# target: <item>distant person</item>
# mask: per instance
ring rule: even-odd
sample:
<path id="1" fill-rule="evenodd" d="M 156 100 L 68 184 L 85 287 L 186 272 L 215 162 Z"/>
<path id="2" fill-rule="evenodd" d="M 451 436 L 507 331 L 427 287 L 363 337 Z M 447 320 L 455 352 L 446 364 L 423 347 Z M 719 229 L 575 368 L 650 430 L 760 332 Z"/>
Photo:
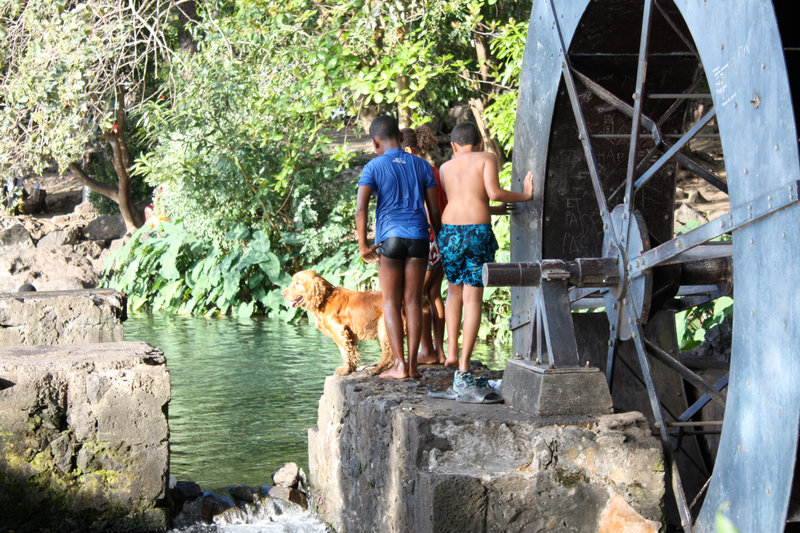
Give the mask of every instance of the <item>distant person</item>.
<path id="1" fill-rule="evenodd" d="M 483 288 L 482 267 L 484 263 L 493 262 L 498 245 L 491 227 L 489 201 L 522 202 L 531 200 L 533 191 L 533 175 L 529 171 L 523 180 L 523 193 L 504 190 L 499 184 L 497 159 L 493 154 L 482 151 L 482 142 L 479 131 L 474 124 L 468 122 L 457 125 L 450 134 L 454 157 L 441 166 L 441 179 L 449 201 L 442 214 L 442 228 L 438 238 L 444 272 L 449 282 L 445 316 L 448 335 L 448 353 L 446 365 L 457 366 L 452 387 L 443 393 L 432 393 L 432 395 L 470 403 L 496 403 L 503 400 L 483 378 L 474 378 L 471 373 L 471 357 L 481 320 Z M 464 317 L 462 345 L 460 355 L 458 343 L 462 312 Z"/>
<path id="2" fill-rule="evenodd" d="M 444 306 L 441 290 L 444 273 L 438 254 L 432 262 L 428 263 L 423 285 L 423 296 L 429 300 L 429 311 L 423 310 L 421 338 L 418 356 L 418 364 L 445 364 L 445 356 L 443 344 L 445 323 Z M 421 157 L 430 151 L 436 144 L 436 138 L 432 130 L 427 126 L 423 125 L 415 129 L 405 128 L 401 130 L 402 138 L 401 147 L 408 153 Z M 431 164 L 437 187 L 438 203 L 440 210 L 444 210 L 447 203 L 447 197 L 442 187 L 438 169 Z M 430 235 L 431 246 L 435 246 L 436 240 L 432 229 Z"/>
<path id="3" fill-rule="evenodd" d="M 355 217 L 360 256 L 368 263 L 378 263 L 379 281 L 383 300 L 384 318 L 394 359 L 393 367 L 379 376 L 385 378 L 401 379 L 422 377 L 416 366 L 421 327 L 422 291 L 427 262 L 439 255 L 437 246 L 430 247 L 428 216 L 434 233 L 438 234 L 441 217 L 434 178 L 431 165 L 418 157 L 407 153 L 401 147 L 401 136 L 396 119 L 388 116 L 380 116 L 373 121 L 369 131 L 377 157 L 364 166 L 359 182 Z M 375 244 L 370 247 L 367 241 L 368 214 L 369 202 L 372 195 L 376 196 Z M 408 341 L 408 364 L 404 355 L 403 317 L 401 309 L 405 311 L 406 326 Z"/>

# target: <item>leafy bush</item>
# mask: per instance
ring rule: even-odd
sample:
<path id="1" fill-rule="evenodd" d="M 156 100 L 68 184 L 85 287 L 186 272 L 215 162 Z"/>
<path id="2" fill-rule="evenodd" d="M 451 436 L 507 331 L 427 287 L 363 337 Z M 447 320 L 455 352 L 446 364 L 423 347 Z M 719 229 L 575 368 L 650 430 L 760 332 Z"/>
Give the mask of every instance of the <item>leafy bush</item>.
<path id="1" fill-rule="evenodd" d="M 107 285 L 128 294 L 130 308 L 135 311 L 146 305 L 158 310 L 163 309 L 185 314 L 225 314 L 230 311 L 234 315 L 246 317 L 258 311 L 281 312 L 282 306 L 272 287 L 286 285 L 289 277 L 281 268 L 281 261 L 271 249 L 270 237 L 262 231 L 252 231 L 241 225 L 224 236 L 229 242 L 239 244 L 226 250 L 185 230 L 181 224 L 162 222 L 154 227 L 146 225 L 135 233 L 127 244 L 109 256 L 105 274 Z"/>

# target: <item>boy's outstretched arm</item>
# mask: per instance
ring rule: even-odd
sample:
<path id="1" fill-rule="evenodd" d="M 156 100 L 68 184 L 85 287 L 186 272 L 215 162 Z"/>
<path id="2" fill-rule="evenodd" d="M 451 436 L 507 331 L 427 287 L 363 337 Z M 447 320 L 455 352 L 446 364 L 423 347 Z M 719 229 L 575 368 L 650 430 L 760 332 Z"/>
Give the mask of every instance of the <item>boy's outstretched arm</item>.
<path id="1" fill-rule="evenodd" d="M 381 243 L 377 243 L 372 246 L 368 245 L 367 237 L 368 215 L 369 201 L 372 194 L 372 190 L 369 186 L 361 185 L 358 189 L 355 217 L 356 223 L 356 229 L 359 247 L 359 252 L 363 260 L 368 263 L 373 263 L 378 262 L 379 256 L 375 250 L 379 247 Z"/>
<path id="2" fill-rule="evenodd" d="M 483 177 L 484 185 L 487 195 L 492 201 L 507 202 L 523 202 L 531 199 L 533 190 L 533 176 L 531 172 L 527 173 L 523 181 L 523 192 L 513 192 L 502 188 L 499 182 L 498 173 L 497 160 L 493 154 L 487 153 L 487 155 L 483 170 Z"/>

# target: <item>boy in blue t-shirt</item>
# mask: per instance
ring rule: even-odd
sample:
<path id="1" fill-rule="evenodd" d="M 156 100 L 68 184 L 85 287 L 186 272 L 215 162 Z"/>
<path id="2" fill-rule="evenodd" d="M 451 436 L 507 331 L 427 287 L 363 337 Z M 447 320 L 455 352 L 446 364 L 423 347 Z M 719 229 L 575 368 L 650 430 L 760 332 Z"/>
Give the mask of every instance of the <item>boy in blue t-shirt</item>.
<path id="1" fill-rule="evenodd" d="M 436 186 L 430 164 L 420 158 L 407 153 L 401 147 L 401 136 L 396 119 L 381 115 L 372 122 L 369 133 L 378 156 L 364 167 L 359 182 L 355 217 L 360 254 L 367 263 L 378 263 L 379 282 L 383 299 L 384 319 L 394 359 L 393 367 L 379 376 L 383 378 L 405 379 L 422 377 L 417 368 L 417 355 L 420 341 L 422 317 L 422 288 L 428 260 L 438 256 L 438 247 L 429 241 L 428 214 L 434 231 L 437 235 L 440 227 L 440 214 Z M 368 211 L 370 198 L 374 194 L 377 199 L 375 245 L 369 246 L 367 242 Z M 401 308 L 405 311 L 406 327 L 408 334 L 408 364 L 404 361 L 403 320 Z"/>

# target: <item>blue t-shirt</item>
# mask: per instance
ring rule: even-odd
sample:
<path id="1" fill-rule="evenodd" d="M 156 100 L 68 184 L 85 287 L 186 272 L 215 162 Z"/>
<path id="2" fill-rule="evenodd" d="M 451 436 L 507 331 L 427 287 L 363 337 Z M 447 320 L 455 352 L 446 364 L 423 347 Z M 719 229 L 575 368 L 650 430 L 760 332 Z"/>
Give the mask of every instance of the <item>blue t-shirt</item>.
<path id="1" fill-rule="evenodd" d="M 429 239 L 428 223 L 425 207 L 425 189 L 436 188 L 431 164 L 398 148 L 389 150 L 367 163 L 362 172 L 358 185 L 365 185 L 371 188 L 377 199 L 375 218 L 376 222 L 375 243 L 382 243 L 386 238 L 393 237 L 416 239 Z"/>

